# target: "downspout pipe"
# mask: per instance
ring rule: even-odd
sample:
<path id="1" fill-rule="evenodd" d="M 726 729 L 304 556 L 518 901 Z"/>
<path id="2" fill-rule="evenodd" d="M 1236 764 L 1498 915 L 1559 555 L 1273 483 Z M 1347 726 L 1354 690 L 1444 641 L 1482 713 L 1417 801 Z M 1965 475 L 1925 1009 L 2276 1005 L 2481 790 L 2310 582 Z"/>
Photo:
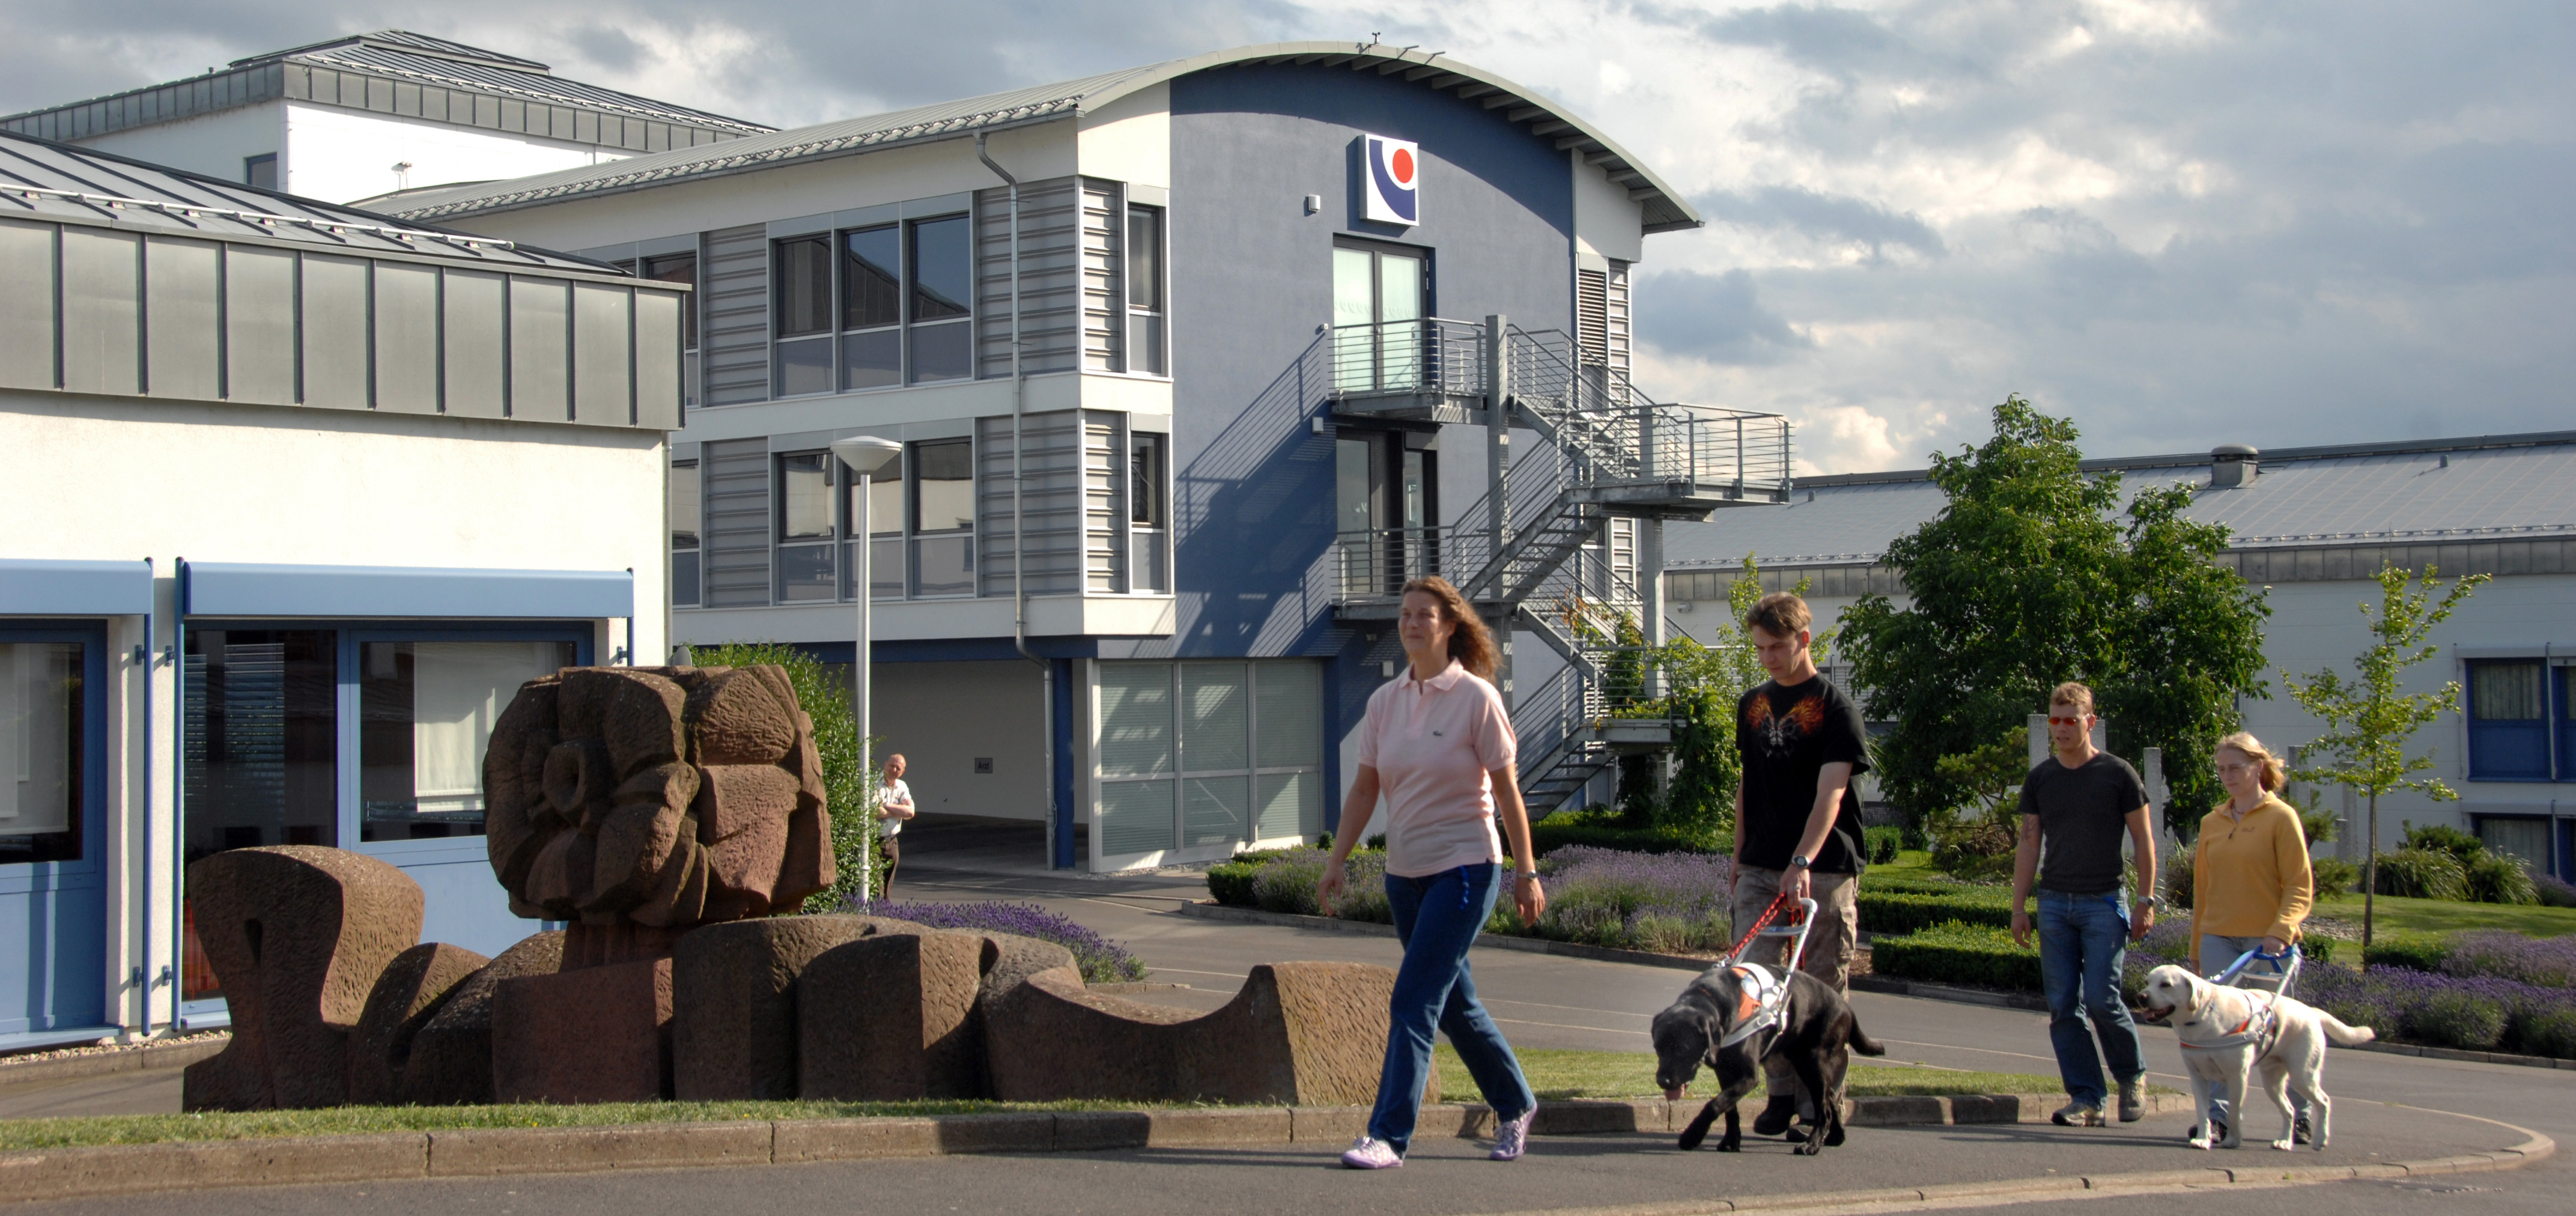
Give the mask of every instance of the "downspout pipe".
<path id="1" fill-rule="evenodd" d="M 150 1039 L 153 1026 L 152 1000 L 154 984 L 150 967 L 150 951 L 153 934 L 150 910 L 152 901 L 153 815 L 152 754 L 155 737 L 152 690 L 155 670 L 153 639 L 153 614 L 148 606 L 142 622 L 142 641 L 133 654 L 142 677 L 141 706 L 140 842 L 133 854 L 140 859 L 134 913 L 138 955 L 129 973 L 140 996 L 139 1038 Z M 155 565 L 149 556 L 143 560 L 149 578 Z"/>
<path id="2" fill-rule="evenodd" d="M 1029 547 L 1023 507 L 1026 370 L 1023 355 L 1023 315 L 1019 261 L 1021 253 L 1021 209 L 1019 180 L 989 155 L 988 132 L 978 131 L 974 140 L 978 160 L 1006 184 L 1008 191 L 1009 276 L 1010 280 L 1013 472 L 1012 481 L 1014 644 L 1019 654 L 1040 668 L 1042 704 L 1042 770 L 1048 794 L 1048 846 L 1050 866 L 1054 860 L 1057 822 L 1053 754 L 1053 665 L 1030 649 L 1027 639 L 1027 595 L 1024 576 Z"/>

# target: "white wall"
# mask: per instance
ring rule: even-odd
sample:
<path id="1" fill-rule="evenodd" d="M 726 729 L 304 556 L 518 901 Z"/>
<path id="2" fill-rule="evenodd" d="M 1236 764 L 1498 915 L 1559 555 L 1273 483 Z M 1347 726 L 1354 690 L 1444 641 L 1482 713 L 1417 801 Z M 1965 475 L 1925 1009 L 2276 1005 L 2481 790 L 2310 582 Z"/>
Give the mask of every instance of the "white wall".
<path id="1" fill-rule="evenodd" d="M 623 150 L 395 115 L 292 102 L 286 105 L 284 148 L 280 157 L 280 189 L 328 202 L 351 202 L 402 188 L 390 166 L 400 161 L 413 164 L 407 178 L 410 188 L 517 177 L 594 164 L 632 155 Z"/>
<path id="2" fill-rule="evenodd" d="M 173 121 L 120 131 L 76 142 L 78 146 L 199 173 L 233 182 L 245 182 L 245 158 L 281 153 L 285 141 L 286 102 L 274 100 Z"/>
<path id="3" fill-rule="evenodd" d="M 871 728 L 883 739 L 882 752 L 905 754 L 918 810 L 1044 822 L 1047 808 L 1046 731 L 1042 671 L 1024 660 L 975 662 L 877 663 L 872 668 Z M 979 756 L 993 759 L 993 773 L 975 774 L 972 761 Z"/>
<path id="4" fill-rule="evenodd" d="M 1079 153 L 1081 173 L 1139 185 L 1169 187 L 1172 183 L 1171 160 L 1169 83 L 1159 83 L 1131 94 L 1080 120 Z"/>
<path id="5" fill-rule="evenodd" d="M 1605 169 L 1585 163 L 1583 152 L 1570 152 L 1577 252 L 1595 254 L 1609 259 L 1633 262 L 1642 260 L 1642 204 L 1629 198 L 1626 186 L 1608 181 Z"/>

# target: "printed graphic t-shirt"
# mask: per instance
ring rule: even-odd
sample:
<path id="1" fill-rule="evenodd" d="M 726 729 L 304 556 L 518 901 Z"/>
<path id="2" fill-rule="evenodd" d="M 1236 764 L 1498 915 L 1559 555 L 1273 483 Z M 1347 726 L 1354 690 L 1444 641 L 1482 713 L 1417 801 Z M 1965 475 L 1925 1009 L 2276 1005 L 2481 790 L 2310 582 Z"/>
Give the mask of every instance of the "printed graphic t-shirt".
<path id="1" fill-rule="evenodd" d="M 2127 761 L 2098 751 L 2084 764 L 2070 768 L 2051 755 L 2030 769 L 2020 795 L 2020 814 L 2038 817 L 2043 851 L 2037 882 L 2038 889 L 2072 895 L 2096 895 L 2117 891 L 2122 883 L 2122 848 L 2127 814 L 2147 804 L 2142 781 Z"/>
<path id="2" fill-rule="evenodd" d="M 1844 692 L 1820 675 L 1788 689 L 1768 681 L 1742 696 L 1736 709 L 1737 745 L 1742 760 L 1744 808 L 1738 827 L 1741 859 L 1745 865 L 1774 870 L 1787 869 L 1815 803 L 1819 771 L 1828 763 L 1851 762 L 1854 777 L 1868 770 L 1865 727 L 1859 709 Z M 1834 826 L 1811 863 L 1813 872 L 1855 874 L 1865 867 L 1860 802 L 1855 783 L 1846 784 Z"/>

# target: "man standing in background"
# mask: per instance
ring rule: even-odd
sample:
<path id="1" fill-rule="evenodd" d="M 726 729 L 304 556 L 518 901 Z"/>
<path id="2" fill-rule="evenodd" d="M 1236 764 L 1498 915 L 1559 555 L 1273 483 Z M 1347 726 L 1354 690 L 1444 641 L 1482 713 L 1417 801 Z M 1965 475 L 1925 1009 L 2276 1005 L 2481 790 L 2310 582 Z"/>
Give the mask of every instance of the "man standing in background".
<path id="1" fill-rule="evenodd" d="M 2119 1084 L 2119 1119 L 2131 1123 L 2144 1116 L 2142 1043 L 2119 986 L 2127 942 L 2144 936 L 2155 920 L 2155 855 L 2143 782 L 2129 763 L 2092 747 L 2094 694 L 2082 683 L 2066 682 L 2052 691 L 2046 724 L 2054 753 L 2031 770 L 2022 786 L 2012 894 L 2012 933 L 2017 944 L 2029 946 L 2033 923 L 2025 907 L 2036 879 L 2039 900 L 2038 933 L 2052 1044 L 2070 1104 L 2051 1115 L 2054 1123 L 2069 1126 L 2104 1126 L 2104 1059 Z M 2138 896 L 2133 911 L 2122 888 L 2121 838 L 2124 827 L 2135 848 Z"/>
<path id="2" fill-rule="evenodd" d="M 1745 694 L 1736 707 L 1737 743 L 1741 761 L 1733 874 L 1733 930 L 1740 939 L 1779 895 L 1794 906 L 1775 919 L 1782 924 L 1796 915 L 1795 900 L 1812 897 L 1817 904 L 1801 967 L 1845 995 L 1857 939 L 1856 880 L 1865 863 L 1860 801 L 1851 779 L 1868 768 L 1865 726 L 1857 705 L 1818 671 L 1812 656 L 1812 613 L 1800 597 L 1784 592 L 1763 596 L 1744 621 L 1769 680 Z M 1784 1067 L 1765 1073 L 1769 1103 L 1752 1125 L 1756 1135 L 1784 1133 L 1793 1115 L 1802 1114 L 1815 1126 L 1814 1104 Z M 1785 955 L 1786 939 L 1768 939 L 1749 947 L 1745 961 L 1778 964 Z"/>

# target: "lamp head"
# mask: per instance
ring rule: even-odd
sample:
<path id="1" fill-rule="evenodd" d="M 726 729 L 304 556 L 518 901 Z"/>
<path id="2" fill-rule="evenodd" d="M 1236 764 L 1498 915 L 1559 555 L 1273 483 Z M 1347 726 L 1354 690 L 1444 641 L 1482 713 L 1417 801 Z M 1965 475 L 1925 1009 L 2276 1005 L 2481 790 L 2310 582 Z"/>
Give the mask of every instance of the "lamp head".
<path id="1" fill-rule="evenodd" d="M 862 435 L 839 439 L 828 446 L 835 456 L 858 477 L 873 477 L 900 458 L 901 444 L 883 438 Z"/>

